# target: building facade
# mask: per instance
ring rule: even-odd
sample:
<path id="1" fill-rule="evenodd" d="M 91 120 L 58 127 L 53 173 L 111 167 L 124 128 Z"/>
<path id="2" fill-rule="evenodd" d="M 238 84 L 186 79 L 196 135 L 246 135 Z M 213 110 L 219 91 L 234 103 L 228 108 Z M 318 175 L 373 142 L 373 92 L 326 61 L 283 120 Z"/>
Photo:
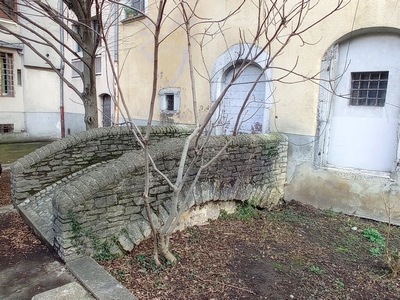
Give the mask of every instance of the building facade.
<path id="1" fill-rule="evenodd" d="M 2 58 L 1 71 L 1 81 L 2 93 L 0 99 L 0 140 L 51 139 L 56 138 L 60 136 L 60 81 L 57 75 L 30 49 L 24 46 L 20 40 L 9 34 L 0 33 L 0 54 Z M 1 10 L 0 15 L 0 25 L 5 28 L 17 33 L 32 38 L 32 34 L 26 29 L 18 25 L 15 21 L 16 16 L 12 17 Z M 45 53 L 54 65 L 59 66 L 61 61 L 52 49 L 48 49 L 38 46 L 38 51 Z M 23 11 L 24 7 L 20 7 L 14 1 L 14 10 Z M 49 28 L 58 32 L 60 31 L 56 28 Z M 40 17 L 34 21 L 41 22 Z"/>
<path id="2" fill-rule="evenodd" d="M 80 70 L 83 62 L 79 59 L 80 50 L 68 34 L 55 23 L 44 17 L 32 13 L 27 5 L 21 5 L 16 1 L 12 1 L 14 5 L 14 10 L 26 15 L 37 24 L 36 30 L 42 26 L 47 31 L 42 34 L 53 44 L 53 48 L 38 42 L 35 33 L 31 31 L 32 24 L 17 16 L 11 16 L 3 11 L 8 9 L 3 5 L 0 11 L 0 25 L 14 33 L 21 36 L 33 45 L 34 50 L 11 34 L 7 34 L 7 30 L 0 30 L 0 54 L 2 58 L 2 94 L 0 98 L 0 141 L 6 142 L 11 141 L 47 140 L 56 139 L 85 130 L 84 111 L 81 98 L 67 85 L 66 81 L 82 91 L 82 82 L 77 73 L 73 71 L 68 62 Z M 105 50 L 104 42 L 97 48 L 96 65 L 96 83 L 99 126 L 111 126 L 114 122 L 114 83 L 112 69 L 117 59 L 114 23 L 117 16 L 116 5 L 108 4 L 105 8 L 103 25 L 106 29 L 111 58 Z M 68 8 L 64 6 L 62 1 L 49 1 L 53 7 L 71 17 Z M 94 14 L 92 22 L 94 32 L 98 32 L 99 24 Z M 59 73 L 64 77 L 65 81 L 60 78 Z M 54 35 L 54 40 L 48 37 Z M 39 56 L 44 56 L 48 61 Z"/>
<path id="3" fill-rule="evenodd" d="M 325 18 L 336 4 L 336 0 L 320 3 L 307 12 L 301 24 L 305 29 L 316 20 L 324 19 L 295 37 L 280 51 L 286 33 L 294 28 L 286 21 L 291 15 L 276 14 L 269 24 L 269 34 L 278 27 L 277 17 L 288 26 L 280 32 L 281 42 L 276 40 L 266 49 L 262 49 L 271 36 L 263 35 L 255 45 L 251 42 L 256 33 L 259 18 L 253 2 L 248 1 L 228 19 L 224 19 L 240 1 L 220 1 L 216 3 L 207 0 L 199 2 L 195 18 L 191 19 L 192 57 L 187 50 L 188 40 L 183 26 L 176 29 L 183 19 L 178 8 L 167 5 L 168 18 L 164 21 L 160 36 L 157 94 L 154 122 L 194 123 L 190 77 L 190 58 L 195 66 L 196 95 L 200 119 L 205 116 L 235 73 L 238 64 L 249 59 L 251 65 L 241 75 L 224 98 L 214 121 L 215 134 L 230 134 L 241 104 L 256 78 L 260 78 L 250 94 L 252 101 L 245 109 L 241 133 L 264 132 L 282 132 L 289 138 L 289 163 L 285 196 L 286 200 L 294 199 L 325 209 L 332 208 L 349 213 L 381 220 L 388 220 L 388 206 L 394 213 L 391 220 L 400 224 L 399 158 L 399 65 L 397 55 L 400 45 L 400 12 L 397 1 L 348 1 L 337 11 Z M 139 4 L 145 16 L 131 16 L 129 10 L 123 11 L 119 34 L 119 58 L 127 64 L 119 67 L 122 89 L 133 118 L 140 122 L 147 119 L 149 103 L 152 91 L 152 74 L 154 59 L 154 24 L 146 17 L 156 20 L 157 10 L 156 1 L 127 1 L 131 7 Z M 293 11 L 298 1 L 287 1 L 287 12 Z M 254 53 L 246 57 L 243 50 L 253 46 Z M 224 20 L 224 22 L 211 24 L 208 20 Z"/>

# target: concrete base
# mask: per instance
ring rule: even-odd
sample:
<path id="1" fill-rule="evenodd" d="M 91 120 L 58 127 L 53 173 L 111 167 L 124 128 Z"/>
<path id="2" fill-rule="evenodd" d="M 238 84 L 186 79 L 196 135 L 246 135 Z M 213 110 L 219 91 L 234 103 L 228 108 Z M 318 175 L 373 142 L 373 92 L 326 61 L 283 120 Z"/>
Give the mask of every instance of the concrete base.
<path id="1" fill-rule="evenodd" d="M 129 300 L 137 300 L 137 298 L 132 294 L 119 282 L 113 277 L 93 259 L 89 257 L 84 257 L 66 263 L 69 270 L 96 298 L 102 300 L 114 300 L 118 299 Z"/>

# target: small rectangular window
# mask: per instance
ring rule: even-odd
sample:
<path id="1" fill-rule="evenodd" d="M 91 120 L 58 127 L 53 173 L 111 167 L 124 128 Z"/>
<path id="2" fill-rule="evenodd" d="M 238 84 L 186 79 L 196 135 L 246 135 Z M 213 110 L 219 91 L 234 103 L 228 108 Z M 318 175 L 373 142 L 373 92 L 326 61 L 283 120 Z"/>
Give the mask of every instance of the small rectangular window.
<path id="1" fill-rule="evenodd" d="M 98 44 L 98 46 L 101 46 L 100 26 L 100 24 L 98 20 L 96 19 L 92 19 L 92 26 L 94 41 L 95 44 Z"/>
<path id="2" fill-rule="evenodd" d="M 123 10 L 123 14 L 122 19 L 131 19 L 139 17 L 145 12 L 145 0 L 128 0 L 126 3 L 127 7 L 126 5 Z"/>
<path id="3" fill-rule="evenodd" d="M 163 114 L 172 115 L 173 115 L 179 112 L 181 99 L 180 98 L 180 88 L 163 88 L 165 89 L 161 89 L 159 93 L 160 97 L 160 109 Z"/>
<path id="4" fill-rule="evenodd" d="M 174 109 L 174 94 L 167 94 L 165 95 L 166 99 L 166 110 L 171 111 L 175 110 Z"/>
<path id="5" fill-rule="evenodd" d="M 18 86 L 22 86 L 22 73 L 21 69 L 17 69 L 17 84 Z"/>
<path id="6" fill-rule="evenodd" d="M 14 124 L 0 124 L 0 133 L 9 133 L 14 132 Z"/>
<path id="7" fill-rule="evenodd" d="M 101 75 L 102 69 L 101 60 L 101 56 L 97 56 L 95 59 L 95 71 L 96 75 Z"/>
<path id="8" fill-rule="evenodd" d="M 72 30 L 79 35 L 82 36 L 81 29 L 82 28 L 78 25 L 72 25 Z M 75 41 L 74 42 L 74 51 L 78 53 L 83 51 L 82 50 L 82 49 L 80 45 Z"/>
<path id="9" fill-rule="evenodd" d="M 81 60 L 77 59 L 78 60 L 73 60 L 72 63 L 73 67 L 75 67 L 79 72 L 83 72 L 83 62 Z M 80 75 L 76 70 L 72 69 L 72 77 L 79 77 Z"/>
<path id="10" fill-rule="evenodd" d="M 388 82 L 388 71 L 384 71 L 380 72 L 357 72 L 351 73 L 351 94 L 350 105 L 355 106 L 370 106 L 383 107 L 385 104 L 386 94 Z"/>
<path id="11" fill-rule="evenodd" d="M 0 18 L 3 18 L 16 20 L 16 16 L 15 13 L 17 10 L 17 1 L 13 0 L 4 0 L 0 1 Z"/>
<path id="12" fill-rule="evenodd" d="M 0 52 L 1 66 L 1 95 L 4 96 L 9 97 L 13 97 L 14 95 L 14 87 L 13 66 L 13 55 L 10 53 Z"/>

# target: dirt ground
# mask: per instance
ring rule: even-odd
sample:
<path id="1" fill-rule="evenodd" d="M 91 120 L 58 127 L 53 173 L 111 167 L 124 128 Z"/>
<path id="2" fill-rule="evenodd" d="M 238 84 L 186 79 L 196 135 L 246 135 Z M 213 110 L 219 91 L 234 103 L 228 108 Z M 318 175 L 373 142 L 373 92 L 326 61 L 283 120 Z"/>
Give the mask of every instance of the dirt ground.
<path id="1" fill-rule="evenodd" d="M 156 268 L 151 258 L 152 248 L 151 240 L 144 242 L 135 249 L 126 258 L 102 263 L 108 270 L 140 299 L 297 299 L 400 299 L 400 280 L 392 277 L 381 256 L 372 256 L 371 249 L 377 245 L 363 235 L 364 229 L 373 228 L 383 235 L 387 226 L 379 223 L 348 216 L 330 211 L 321 211 L 293 201 L 278 211 L 270 212 L 260 212 L 257 218 L 247 221 L 239 221 L 234 217 L 216 220 L 205 226 L 190 228 L 173 236 L 173 248 L 178 258 L 178 265 Z M 391 244 L 391 249 L 400 248 L 400 228 L 393 228 Z"/>
<path id="2" fill-rule="evenodd" d="M 60 262 L 58 257 L 46 248 L 38 239 L 24 222 L 17 212 L 8 212 L 4 213 L 0 213 L 0 299 L 5 300 L 27 300 L 40 293 L 63 285 L 76 280 Z M 10 182 L 9 177 L 9 171 L 3 171 L 0 181 L 0 207 L 11 204 Z"/>
<path id="3" fill-rule="evenodd" d="M 376 242 L 364 236 L 364 230 L 373 228 L 384 236 L 388 225 L 341 214 L 331 211 L 323 211 L 293 201 L 278 210 L 272 212 L 260 211 L 256 217 L 249 220 L 242 220 L 241 211 L 235 216 L 221 218 L 205 226 L 189 228 L 172 236 L 173 249 L 178 259 L 177 265 L 171 266 L 167 264 L 162 268 L 157 268 L 151 258 L 152 244 L 150 240 L 143 242 L 125 257 L 112 261 L 99 262 L 140 299 L 166 300 L 172 299 L 308 299 L 400 299 L 400 282 L 398 278 L 393 278 L 384 261 L 384 252 L 383 248 L 372 254 L 372 249 L 377 248 Z M 47 251 L 40 243 L 16 213 L 1 214 L 0 223 L 0 270 L 17 262 L 23 258 L 32 255 L 45 255 Z M 9 179 L 6 171 L 0 179 L 0 205 L 9 204 Z M 400 229 L 392 226 L 390 249 L 400 249 Z"/>
<path id="4" fill-rule="evenodd" d="M 10 174 L 9 170 L 4 170 L 0 178 L 0 206 L 8 205 L 11 204 L 12 200 L 11 201 L 10 182 Z"/>

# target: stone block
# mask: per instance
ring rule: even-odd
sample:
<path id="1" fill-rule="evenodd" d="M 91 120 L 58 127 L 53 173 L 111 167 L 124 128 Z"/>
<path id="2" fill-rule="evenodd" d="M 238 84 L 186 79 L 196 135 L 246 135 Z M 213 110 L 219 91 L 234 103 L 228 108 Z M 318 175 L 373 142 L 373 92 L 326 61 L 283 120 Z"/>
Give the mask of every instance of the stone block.
<path id="1" fill-rule="evenodd" d="M 122 231 L 120 235 L 118 237 L 118 241 L 121 246 L 124 250 L 129 252 L 133 250 L 134 246 L 134 244 L 133 242 L 130 238 L 127 232 L 126 231 Z"/>
<path id="2" fill-rule="evenodd" d="M 139 219 L 128 224 L 126 228 L 128 236 L 132 240 L 134 244 L 138 245 L 145 237 L 143 234 L 139 224 L 144 220 L 140 219 Z"/>

